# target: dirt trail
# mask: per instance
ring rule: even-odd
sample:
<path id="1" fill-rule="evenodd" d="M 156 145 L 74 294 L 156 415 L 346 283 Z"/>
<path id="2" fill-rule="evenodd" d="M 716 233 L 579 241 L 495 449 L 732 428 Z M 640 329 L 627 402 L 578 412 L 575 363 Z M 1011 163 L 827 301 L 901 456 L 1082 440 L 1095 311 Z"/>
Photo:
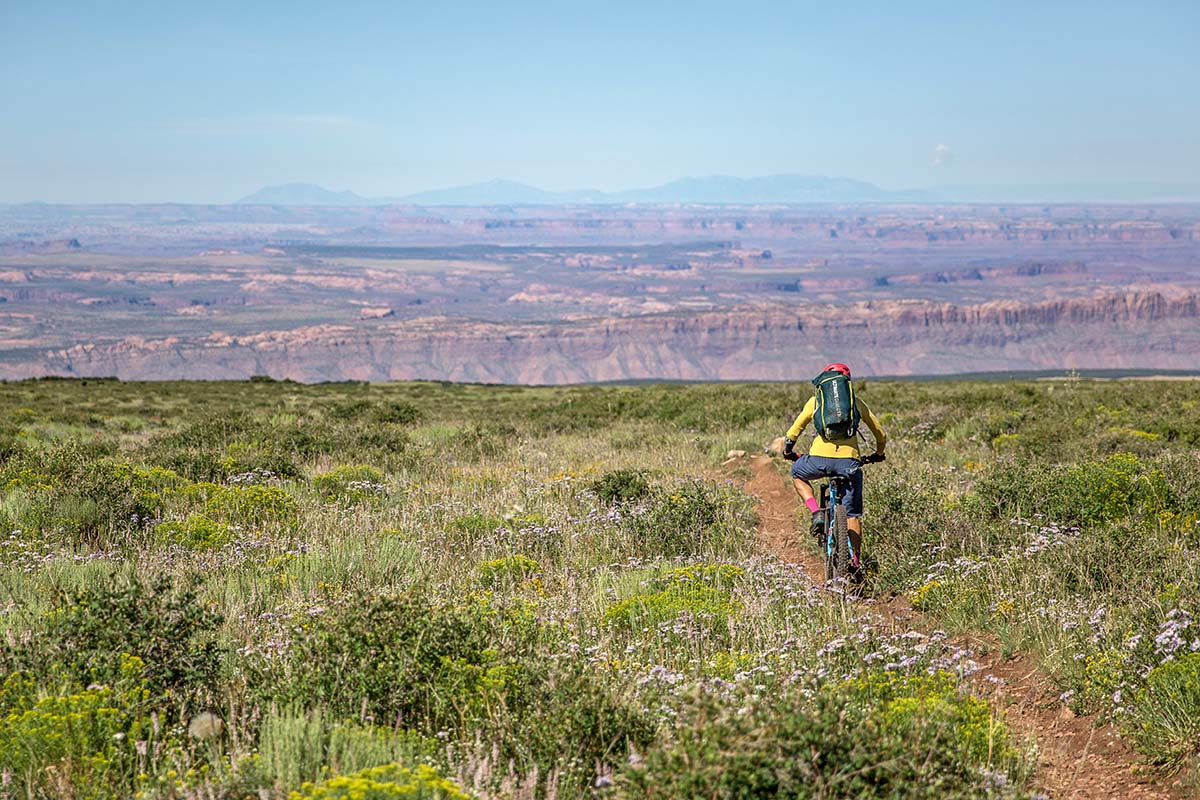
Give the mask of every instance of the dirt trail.
<path id="1" fill-rule="evenodd" d="M 1017 731 L 1035 739 L 1038 747 L 1038 769 L 1035 781 L 1039 789 L 1053 799 L 1098 800 L 1110 798 L 1132 798 L 1139 800 L 1182 798 L 1177 783 L 1157 777 L 1141 764 L 1138 756 L 1110 725 L 1095 726 L 1093 717 L 1075 717 L 1058 698 L 1030 657 L 1000 658 L 998 646 L 984 634 L 958 637 L 956 643 L 970 646 L 982 668 L 978 674 L 978 687 L 982 693 L 994 693 L 1007 714 L 1008 723 Z M 769 455 L 755 455 L 747 458 L 753 474 L 743 489 L 758 500 L 759 538 L 763 550 L 789 563 L 803 564 L 813 581 L 823 580 L 823 566 L 818 556 L 800 546 L 804 533 L 796 529 L 798 498 Z M 889 603 L 871 603 L 877 611 L 899 629 L 922 630 L 922 616 L 903 598 L 896 598 Z M 987 675 L 1002 679 L 997 689 Z"/>

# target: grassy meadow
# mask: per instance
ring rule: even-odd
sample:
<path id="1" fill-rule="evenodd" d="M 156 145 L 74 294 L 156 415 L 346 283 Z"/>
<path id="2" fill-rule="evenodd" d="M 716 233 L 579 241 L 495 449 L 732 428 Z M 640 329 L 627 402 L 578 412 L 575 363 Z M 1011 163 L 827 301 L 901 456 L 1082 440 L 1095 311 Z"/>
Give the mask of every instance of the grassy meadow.
<path id="1" fill-rule="evenodd" d="M 867 598 L 910 597 L 924 630 L 900 630 L 873 604 L 813 585 L 804 571 L 756 548 L 754 503 L 740 488 L 747 466 L 721 466 L 729 449 L 756 451 L 787 428 L 812 389 L 808 384 L 525 388 L 436 384 L 150 383 L 50 380 L 0 384 L 0 798 L 486 798 L 1027 797 L 1037 788 L 1036 741 L 1009 726 L 1003 708 L 981 694 L 970 655 L 954 643 L 957 632 L 984 632 L 1004 653 L 1029 653 L 1074 712 L 1117 725 L 1155 771 L 1191 770 L 1200 744 L 1200 383 L 1063 379 L 1021 383 L 862 382 L 858 387 L 889 431 L 888 461 L 866 472 Z"/>

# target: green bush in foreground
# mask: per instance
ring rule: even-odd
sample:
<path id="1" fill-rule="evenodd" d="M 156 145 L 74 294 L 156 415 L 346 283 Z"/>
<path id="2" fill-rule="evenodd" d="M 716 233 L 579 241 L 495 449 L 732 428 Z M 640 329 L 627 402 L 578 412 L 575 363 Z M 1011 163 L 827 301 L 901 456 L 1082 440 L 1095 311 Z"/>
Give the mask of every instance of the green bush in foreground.
<path id="1" fill-rule="evenodd" d="M 650 494 L 650 487 L 645 471 L 624 469 L 620 469 L 608 472 L 590 483 L 589 487 L 597 496 L 600 501 L 607 505 L 612 505 L 638 501 Z"/>
<path id="2" fill-rule="evenodd" d="M 145 662 L 144 680 L 147 687 L 158 695 L 170 691 L 183 701 L 214 689 L 221 656 L 215 636 L 223 621 L 221 615 L 209 609 L 200 599 L 195 587 L 177 587 L 167 578 L 148 579 L 113 577 L 63 593 L 52 611 L 42 618 L 37 637 L 0 648 L 0 666 L 41 672 L 57 668 L 78 684 L 113 683 L 121 679 L 129 655 Z"/>
<path id="3" fill-rule="evenodd" d="M 1145 687 L 1138 693 L 1125 726 L 1138 748 L 1152 763 L 1170 768 L 1177 768 L 1186 760 L 1200 753 L 1200 653 L 1190 653 L 1154 668 L 1147 677 Z"/>
<path id="4" fill-rule="evenodd" d="M 146 748 L 155 734 L 149 691 L 142 681 L 143 663 L 135 657 L 122 656 L 118 679 L 112 684 L 92 684 L 86 688 L 62 689 L 51 693 L 39 688 L 32 673 L 15 671 L 0 686 L 0 765 L 4 773 L 4 797 L 52 797 L 122 798 L 132 796 L 139 770 L 138 748 Z"/>
<path id="5" fill-rule="evenodd" d="M 419 765 L 413 769 L 396 764 L 388 764 L 362 770 L 353 774 L 334 777 L 315 784 L 305 784 L 300 790 L 289 793 L 289 800 L 470 800 L 471 796 L 466 793 L 454 782 L 444 777 L 435 769 L 427 765 Z"/>
<path id="6" fill-rule="evenodd" d="M 649 581 L 644 590 L 610 605 L 603 616 L 605 623 L 634 630 L 674 620 L 685 613 L 705 623 L 717 633 L 727 627 L 728 619 L 738 608 L 731 595 L 731 587 L 744 573 L 739 567 L 725 564 L 698 564 L 669 570 Z"/>
<path id="7" fill-rule="evenodd" d="M 696 479 L 687 479 L 655 487 L 645 501 L 645 506 L 632 511 L 624 518 L 631 531 L 641 542 L 645 553 L 663 557 L 694 556 L 709 553 L 735 552 L 749 544 L 754 518 L 751 501 L 734 486 Z"/>
<path id="8" fill-rule="evenodd" d="M 645 626 L 652 626 L 675 619 L 685 613 L 701 619 L 707 619 L 724 624 L 735 608 L 727 592 L 701 584 L 678 584 L 657 592 L 635 595 L 611 605 L 604 613 L 604 622 L 633 629 Z"/>
<path id="9" fill-rule="evenodd" d="M 652 800 L 686 797 L 749 800 L 756 798 L 1019 798 L 1027 766 L 1008 743 L 1003 723 L 993 718 L 985 702 L 958 692 L 949 676 L 897 678 L 872 674 L 859 682 L 822 688 L 811 700 L 796 692 L 756 701 L 741 709 L 704 692 L 688 700 L 678 725 L 637 765 L 617 777 L 620 798 Z"/>
<path id="10" fill-rule="evenodd" d="M 288 673 L 262 682 L 280 701 L 323 704 L 332 714 L 346 718 L 365 714 L 365 721 L 387 724 L 398 719 L 428 732 L 459 728 L 479 719 L 508 689 L 506 663 L 491 645 L 488 626 L 478 615 L 414 595 L 396 596 L 364 596 L 322 616 L 294 642 L 286 665 L 264 665 L 273 670 L 286 666 Z"/>
<path id="11" fill-rule="evenodd" d="M 289 790 L 319 780 L 329 774 L 346 774 L 388 763 L 435 763 L 435 756 L 444 749 L 438 742 L 411 731 L 331 720 L 319 706 L 306 710 L 298 706 L 282 708 L 271 705 L 258 726 L 257 757 L 241 770 L 244 779 L 254 778 L 259 783 Z"/>
<path id="12" fill-rule="evenodd" d="M 871 715 L 882 728 L 902 736 L 909 736 L 919 729 L 928 728 L 948 732 L 956 749 L 969 760 L 989 766 L 995 763 L 1012 763 L 1020 758 L 1010 741 L 1006 727 L 987 702 L 975 696 L 961 692 L 956 679 L 947 673 L 904 675 L 888 672 L 868 672 L 838 688 L 847 695 L 872 707 Z"/>
<path id="13" fill-rule="evenodd" d="M 1136 514 L 1154 514 L 1166 507 L 1171 495 L 1171 487 L 1164 473 L 1153 462 L 1147 463 L 1130 453 L 1120 452 L 1101 459 L 1066 465 L 1048 465 L 1029 461 L 999 464 L 977 482 L 975 501 L 994 518 L 1006 519 L 1015 513 L 1026 517 L 1039 512 L 1055 522 L 1077 524 L 1096 524 L 1124 519 Z"/>
<path id="14" fill-rule="evenodd" d="M 441 736 L 470 749 L 481 736 L 518 775 L 557 776 L 559 790 L 571 785 L 583 792 L 597 763 L 622 763 L 630 746 L 644 747 L 652 737 L 652 725 L 623 698 L 609 675 L 576 658 L 551 657 L 541 639 L 554 639 L 523 606 L 501 607 L 479 597 L 457 605 L 412 595 L 361 597 L 323 616 L 296 638 L 284 661 L 264 663 L 253 680 L 282 705 L 321 706 L 329 716 L 376 725 L 392 725 L 398 720 L 420 736 Z"/>

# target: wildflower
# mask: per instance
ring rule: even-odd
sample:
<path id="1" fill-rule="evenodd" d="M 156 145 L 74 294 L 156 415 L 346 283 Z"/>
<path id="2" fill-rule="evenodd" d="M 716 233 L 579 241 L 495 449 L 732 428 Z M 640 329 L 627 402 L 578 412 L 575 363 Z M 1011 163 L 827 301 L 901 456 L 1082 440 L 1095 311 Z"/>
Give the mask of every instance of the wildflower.
<path id="1" fill-rule="evenodd" d="M 192 718 L 188 726 L 189 735 L 197 739 L 205 740 L 219 737 L 223 731 L 224 725 L 223 720 L 217 715 L 211 712 L 202 712 Z"/>

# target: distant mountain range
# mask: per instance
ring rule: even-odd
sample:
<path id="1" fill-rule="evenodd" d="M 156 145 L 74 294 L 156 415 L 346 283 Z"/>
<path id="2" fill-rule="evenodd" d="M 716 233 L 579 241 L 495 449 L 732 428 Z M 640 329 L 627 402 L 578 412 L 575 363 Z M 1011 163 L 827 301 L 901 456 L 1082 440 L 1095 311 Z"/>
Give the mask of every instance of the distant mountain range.
<path id="1" fill-rule="evenodd" d="M 271 205 L 302 205 L 353 206 L 372 205 L 376 203 L 353 192 L 347 191 L 338 192 L 310 183 L 293 183 L 289 184 L 266 187 L 238 201 L 237 204 Z"/>
<path id="2" fill-rule="evenodd" d="M 239 204 L 290 205 L 376 205 L 399 204 L 430 205 L 533 205 L 642 203 L 649 204 L 693 203 L 700 204 L 917 202 L 928 199 L 923 192 L 886 190 L 867 182 L 825 176 L 775 175 L 753 178 L 718 176 L 684 178 L 654 187 L 616 192 L 589 190 L 554 192 L 513 181 L 499 179 L 477 184 L 429 191 L 398 197 L 369 198 L 350 192 L 337 192 L 312 184 L 290 184 L 268 187 L 239 200 Z"/>
<path id="3" fill-rule="evenodd" d="M 887 190 L 870 183 L 846 178 L 802 175 L 776 175 L 751 178 L 725 176 L 687 177 L 649 188 L 612 192 L 589 190 L 554 192 L 513 181 L 498 179 L 476 184 L 428 191 L 403 196 L 370 198 L 348 191 L 335 191 L 305 182 L 266 187 L 236 202 L 240 204 L 287 206 L 337 206 L 408 205 L 456 206 L 600 204 L 778 204 L 841 203 L 1072 202 L 1194 202 L 1200 199 L 1200 183 L 1121 183 L 957 186 L 908 190 Z"/>

